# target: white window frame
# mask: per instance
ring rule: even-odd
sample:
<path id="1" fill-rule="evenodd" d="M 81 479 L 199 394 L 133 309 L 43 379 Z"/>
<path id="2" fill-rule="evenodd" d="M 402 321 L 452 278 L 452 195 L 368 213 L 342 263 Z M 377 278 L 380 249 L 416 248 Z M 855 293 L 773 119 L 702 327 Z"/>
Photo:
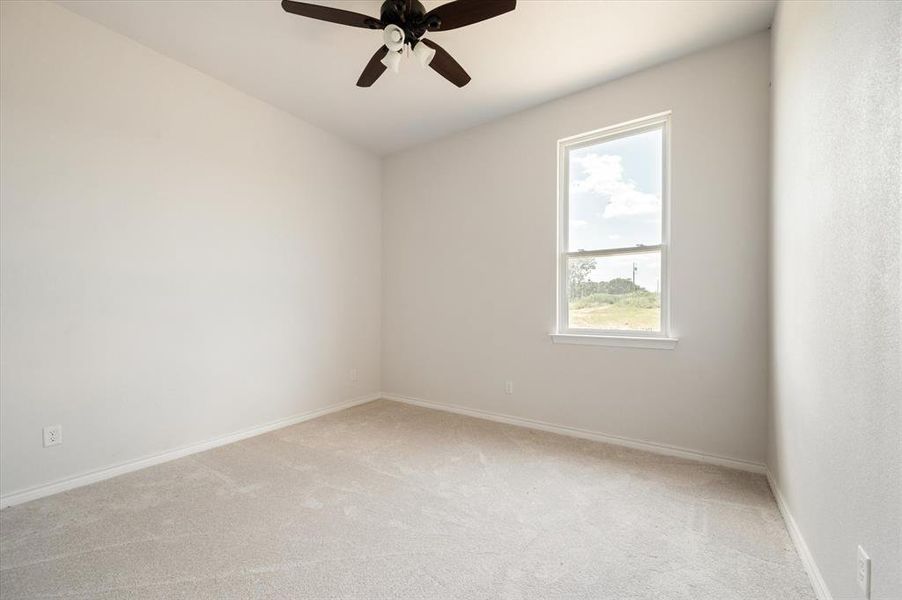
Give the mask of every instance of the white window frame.
<path id="1" fill-rule="evenodd" d="M 671 113 L 668 111 L 563 139 L 558 141 L 558 203 L 556 330 L 552 335 L 554 343 L 571 343 L 589 345 L 603 345 L 671 349 L 675 347 L 677 340 L 671 334 L 670 307 L 671 303 L 669 261 L 670 247 L 670 153 Z M 570 252 L 569 244 L 569 153 L 573 150 L 658 129 L 662 130 L 662 187 L 661 244 L 655 245 Z M 661 331 L 606 330 L 573 328 L 569 327 L 568 268 L 568 259 L 576 257 L 600 257 L 642 253 L 660 250 L 661 262 Z"/>

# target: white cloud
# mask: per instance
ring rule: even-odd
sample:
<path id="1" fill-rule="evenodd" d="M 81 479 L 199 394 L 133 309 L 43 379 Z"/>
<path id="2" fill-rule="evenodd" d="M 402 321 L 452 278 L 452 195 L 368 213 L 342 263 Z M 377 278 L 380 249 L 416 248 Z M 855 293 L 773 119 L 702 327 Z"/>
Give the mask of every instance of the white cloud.
<path id="1" fill-rule="evenodd" d="M 660 211 L 660 199 L 655 195 L 637 190 L 634 182 L 625 180 L 621 156 L 612 155 L 599 155 L 594 153 L 573 158 L 573 164 L 581 170 L 582 178 L 572 181 L 571 191 L 595 193 L 607 197 L 607 202 L 603 214 L 603 218 L 655 214 Z"/>

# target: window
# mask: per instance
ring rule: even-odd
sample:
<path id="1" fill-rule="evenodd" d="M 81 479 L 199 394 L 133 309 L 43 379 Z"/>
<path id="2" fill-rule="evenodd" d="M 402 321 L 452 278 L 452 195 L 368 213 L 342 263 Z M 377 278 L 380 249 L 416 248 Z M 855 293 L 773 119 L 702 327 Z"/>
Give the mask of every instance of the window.
<path id="1" fill-rule="evenodd" d="M 676 341 L 669 337 L 668 250 L 668 158 L 669 114 L 663 114 L 559 141 L 559 211 L 558 312 L 556 342 L 597 343 L 672 348 Z"/>

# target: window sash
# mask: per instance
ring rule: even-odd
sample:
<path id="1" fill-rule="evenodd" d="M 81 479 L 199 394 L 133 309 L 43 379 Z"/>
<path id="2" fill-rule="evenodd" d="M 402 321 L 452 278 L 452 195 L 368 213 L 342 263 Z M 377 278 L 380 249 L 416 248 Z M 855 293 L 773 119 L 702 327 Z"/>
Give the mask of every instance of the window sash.
<path id="1" fill-rule="evenodd" d="M 558 279 L 556 308 L 557 314 L 557 333 L 593 336 L 616 337 L 649 337 L 654 338 L 670 336 L 670 285 L 669 260 L 670 239 L 669 235 L 670 185 L 670 111 L 565 139 L 558 141 Z M 661 243 L 656 245 L 640 245 L 610 249 L 569 251 L 569 155 L 571 150 L 643 133 L 657 129 L 662 129 L 662 186 Z M 660 252 L 661 269 L 660 310 L 660 330 L 650 331 L 619 329 L 598 329 L 570 328 L 569 321 L 568 260 L 572 258 L 611 256 L 655 252 Z"/>
<path id="2" fill-rule="evenodd" d="M 663 250 L 664 244 L 657 244 L 653 245 L 639 245 L 631 247 L 627 247 L 595 250 L 584 250 L 565 252 L 565 254 L 568 258 L 593 257 L 598 257 L 616 255 L 623 255 L 645 253 Z"/>
<path id="3" fill-rule="evenodd" d="M 665 292 L 669 286 L 669 278 L 667 270 L 667 248 L 664 244 L 637 248 L 618 249 L 614 251 L 605 250 L 590 252 L 584 252 L 562 253 L 559 270 L 562 275 L 560 283 L 559 298 L 559 320 L 557 333 L 579 335 L 613 337 L 647 337 L 652 338 L 669 337 L 670 333 L 668 320 L 669 314 L 669 293 Z M 653 252 L 659 252 L 661 264 L 660 319 L 660 330 L 642 330 L 587 328 L 577 328 L 569 326 L 569 287 L 566 275 L 568 271 L 568 260 L 575 258 L 599 256 L 619 256 Z"/>

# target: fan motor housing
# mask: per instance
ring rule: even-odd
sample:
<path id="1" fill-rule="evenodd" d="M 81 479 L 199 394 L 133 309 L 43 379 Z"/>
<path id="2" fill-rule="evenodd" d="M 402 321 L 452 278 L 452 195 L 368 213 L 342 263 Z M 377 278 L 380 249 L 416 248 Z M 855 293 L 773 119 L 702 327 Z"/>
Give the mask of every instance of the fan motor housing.
<path id="1" fill-rule="evenodd" d="M 382 21 L 394 24 L 410 23 L 414 23 L 420 20 L 426 13 L 425 8 L 419 0 L 385 0 L 382 5 L 380 12 Z"/>
<path id="2" fill-rule="evenodd" d="M 424 5 L 418 0 L 385 0 L 381 7 L 380 18 L 383 23 L 396 25 L 405 30 L 406 37 L 409 41 L 417 39 L 425 33 L 427 26 L 423 21 L 426 11 Z"/>

